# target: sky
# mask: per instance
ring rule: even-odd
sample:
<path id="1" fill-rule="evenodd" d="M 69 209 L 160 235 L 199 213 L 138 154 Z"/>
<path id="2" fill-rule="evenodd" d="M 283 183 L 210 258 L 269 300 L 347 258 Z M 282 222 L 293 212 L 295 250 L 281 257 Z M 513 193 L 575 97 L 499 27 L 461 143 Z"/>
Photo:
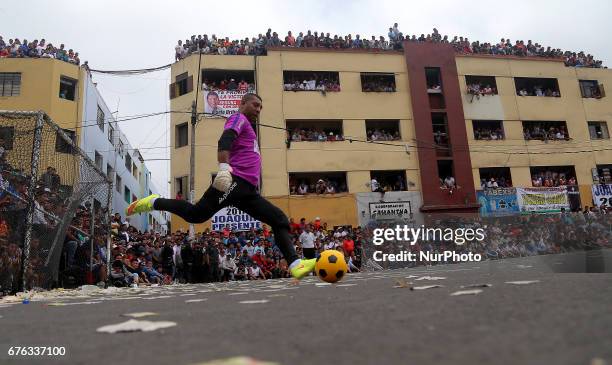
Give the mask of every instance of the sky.
<path id="1" fill-rule="evenodd" d="M 213 34 L 234 39 L 256 36 L 271 27 L 282 39 L 290 29 L 294 35 L 309 30 L 341 35 L 385 36 L 389 27 L 396 21 L 404 35 L 428 33 L 435 27 L 444 35 L 468 37 L 471 41 L 496 42 L 503 38 L 532 40 L 546 46 L 575 51 L 583 50 L 604 61 L 604 65 L 612 66 L 612 48 L 608 38 L 612 33 L 612 23 L 608 20 L 612 11 L 612 2 L 607 0 L 582 2 L 564 0 L 462 1 L 395 1 L 375 0 L 335 1 L 331 0 L 279 1 L 127 0 L 2 0 L 0 4 L 1 34 L 7 42 L 9 38 L 44 39 L 57 46 L 62 43 L 78 52 L 82 62 L 87 61 L 92 69 L 107 70 L 141 69 L 165 65 L 174 62 L 174 47 L 178 39 L 184 40 L 195 34 Z M 170 82 L 170 69 L 138 76 L 113 76 L 94 74 L 94 80 L 109 108 L 120 117 L 169 110 L 168 86 Z M 134 148 L 150 148 L 140 150 L 152 174 L 153 183 L 168 197 L 169 161 L 151 161 L 170 157 L 169 115 L 164 115 L 122 122 L 120 126 Z"/>

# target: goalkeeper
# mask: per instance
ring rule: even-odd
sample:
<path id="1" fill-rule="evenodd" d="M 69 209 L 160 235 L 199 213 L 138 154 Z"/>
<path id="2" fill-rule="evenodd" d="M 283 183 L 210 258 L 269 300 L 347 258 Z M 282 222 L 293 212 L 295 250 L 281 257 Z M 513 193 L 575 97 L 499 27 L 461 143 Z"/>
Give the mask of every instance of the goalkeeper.
<path id="1" fill-rule="evenodd" d="M 202 223 L 208 220 L 219 210 L 230 205 L 240 209 L 254 218 L 270 225 L 273 231 L 276 243 L 287 262 L 292 276 L 299 280 L 314 270 L 315 259 L 306 260 L 298 258 L 289 233 L 289 221 L 283 212 L 260 195 L 258 190 L 261 167 L 261 159 L 255 129 L 262 106 L 262 99 L 257 94 L 248 93 L 242 98 L 238 113 L 228 117 L 218 144 L 218 154 L 219 170 L 212 184 L 196 204 L 192 204 L 184 200 L 165 199 L 156 194 L 137 200 L 130 204 L 126 211 L 127 216 L 157 210 L 168 211 L 179 216 L 190 223 Z"/>

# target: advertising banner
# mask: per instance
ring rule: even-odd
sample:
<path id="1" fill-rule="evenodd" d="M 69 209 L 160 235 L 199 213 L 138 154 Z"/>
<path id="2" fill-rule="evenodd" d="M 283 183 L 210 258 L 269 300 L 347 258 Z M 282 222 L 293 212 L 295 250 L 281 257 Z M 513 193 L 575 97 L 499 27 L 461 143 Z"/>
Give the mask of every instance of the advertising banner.
<path id="1" fill-rule="evenodd" d="M 517 199 L 521 212 L 525 213 L 532 212 L 559 212 L 563 208 L 569 211 L 570 209 L 566 187 L 535 187 L 531 188 L 516 188 L 517 194 Z"/>
<path id="2" fill-rule="evenodd" d="M 214 90 L 216 91 L 204 91 L 203 94 L 205 107 L 204 112 L 208 114 L 209 118 L 212 114 L 220 116 L 227 117 L 233 114 L 237 113 L 239 108 L 241 99 L 248 92 L 242 91 Z"/>
<path id="3" fill-rule="evenodd" d="M 409 220 L 412 218 L 412 214 L 411 205 L 409 201 L 398 201 L 394 202 L 373 202 L 369 203 L 370 218 L 374 220 Z"/>
<path id="4" fill-rule="evenodd" d="M 211 228 L 214 231 L 221 231 L 226 227 L 235 232 L 238 231 L 247 231 L 254 227 L 257 230 L 262 228 L 262 224 L 260 221 L 256 220 L 249 215 L 234 207 L 230 206 L 221 209 L 212 217 Z"/>
<path id="5" fill-rule="evenodd" d="M 612 207 L 612 184 L 598 184 L 596 185 L 592 185 L 592 192 L 594 205 L 598 207 L 604 206 L 608 208 Z"/>
<path id="6" fill-rule="evenodd" d="M 477 191 L 477 198 L 479 203 L 481 204 L 480 211 L 481 216 L 495 216 L 516 214 L 520 211 L 517 199 L 516 188 L 493 188 L 481 191 Z"/>

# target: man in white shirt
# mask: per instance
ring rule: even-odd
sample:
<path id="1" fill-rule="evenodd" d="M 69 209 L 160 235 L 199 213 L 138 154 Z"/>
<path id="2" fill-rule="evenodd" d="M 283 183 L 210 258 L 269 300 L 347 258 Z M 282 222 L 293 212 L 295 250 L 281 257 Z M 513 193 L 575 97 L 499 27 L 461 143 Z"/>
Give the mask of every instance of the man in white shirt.
<path id="1" fill-rule="evenodd" d="M 178 39 L 178 43 L 175 47 L 175 60 L 177 61 L 181 59 L 183 55 L 183 50 L 182 41 Z"/>
<path id="2" fill-rule="evenodd" d="M 257 264 L 252 263 L 251 266 L 250 265 L 248 269 L 249 275 L 249 280 L 255 280 L 264 279 L 265 281 L 265 276 Z"/>
<path id="3" fill-rule="evenodd" d="M 315 258 L 315 244 L 314 246 L 315 237 L 311 230 L 309 225 L 307 225 L 302 233 L 299 237 L 299 241 L 302 247 L 303 254 L 306 259 L 310 259 Z"/>

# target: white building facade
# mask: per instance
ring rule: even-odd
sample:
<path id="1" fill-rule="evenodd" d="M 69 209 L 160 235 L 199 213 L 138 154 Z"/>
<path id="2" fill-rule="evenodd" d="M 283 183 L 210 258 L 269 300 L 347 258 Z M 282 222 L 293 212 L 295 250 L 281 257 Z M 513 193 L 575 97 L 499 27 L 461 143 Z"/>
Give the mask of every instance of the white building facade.
<path id="1" fill-rule="evenodd" d="M 111 111 L 100 94 L 90 75 L 85 79 L 83 104 L 83 118 L 86 126 L 81 129 L 80 146 L 96 164 L 113 182 L 112 211 L 121 215 L 123 221 L 127 221 L 130 225 L 143 232 L 152 231 L 166 234 L 168 226 L 167 212 L 155 211 L 126 218 L 125 210 L 130 203 L 137 199 L 159 191 L 152 181 L 151 174 L 138 150 L 132 148 L 127 138 L 121 131 Z"/>

